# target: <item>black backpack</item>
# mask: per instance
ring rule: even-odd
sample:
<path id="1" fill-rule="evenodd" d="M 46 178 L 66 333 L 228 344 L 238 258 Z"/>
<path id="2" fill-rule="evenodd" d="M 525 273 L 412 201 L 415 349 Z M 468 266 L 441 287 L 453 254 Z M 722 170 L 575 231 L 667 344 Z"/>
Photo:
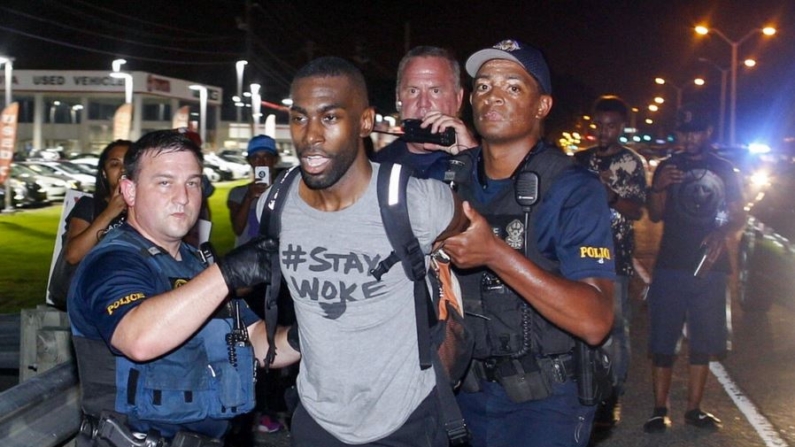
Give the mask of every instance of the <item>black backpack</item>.
<path id="1" fill-rule="evenodd" d="M 377 181 L 377 194 L 383 223 L 393 251 L 369 272 L 377 280 L 399 261 L 407 277 L 413 281 L 420 368 L 424 370 L 433 366 L 436 376 L 438 397 L 444 423 L 451 445 L 462 445 L 468 442 L 469 434 L 452 390 L 464 375 L 471 359 L 474 340 L 464 325 L 463 316 L 448 301 L 449 297 L 441 297 L 442 284 L 436 274 L 428 274 L 423 253 L 411 227 L 407 206 L 406 191 L 411 172 L 401 165 L 385 163 L 380 165 Z M 281 214 L 289 188 L 300 170 L 294 167 L 280 175 L 270 189 L 260 220 L 260 234 L 278 242 L 281 226 Z M 277 250 L 271 255 L 272 277 L 265 294 L 265 320 L 267 327 L 269 349 L 265 362 L 269 366 L 275 355 L 274 338 L 278 314 L 277 302 L 280 290 L 283 285 Z M 443 306 L 445 310 L 440 312 L 439 306 Z M 446 314 L 446 318 L 440 318 L 440 314 Z M 432 295 L 427 280 L 431 283 Z"/>

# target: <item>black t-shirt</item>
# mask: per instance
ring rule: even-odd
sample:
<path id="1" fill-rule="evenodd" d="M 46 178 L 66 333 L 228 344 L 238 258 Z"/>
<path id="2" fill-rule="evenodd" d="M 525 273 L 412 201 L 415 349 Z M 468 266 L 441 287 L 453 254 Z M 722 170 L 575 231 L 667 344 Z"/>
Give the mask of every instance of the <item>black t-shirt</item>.
<path id="1" fill-rule="evenodd" d="M 708 234 L 728 222 L 729 214 L 728 204 L 742 200 L 741 182 L 731 163 L 709 152 L 702 160 L 693 160 L 680 153 L 662 162 L 657 168 L 655 176 L 667 165 L 674 165 L 685 173 L 685 180 L 679 184 L 673 184 L 667 188 L 666 204 L 663 213 L 664 229 L 657 260 L 656 266 L 671 269 L 694 271 L 702 254 L 701 243 Z M 712 271 L 729 271 L 728 257 L 724 253 L 714 266 Z"/>

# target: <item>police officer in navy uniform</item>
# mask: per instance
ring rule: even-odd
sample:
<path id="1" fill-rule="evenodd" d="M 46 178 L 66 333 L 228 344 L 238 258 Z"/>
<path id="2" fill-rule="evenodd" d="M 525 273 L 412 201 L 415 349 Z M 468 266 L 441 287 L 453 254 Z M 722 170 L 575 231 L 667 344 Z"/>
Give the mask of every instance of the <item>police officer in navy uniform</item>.
<path id="1" fill-rule="evenodd" d="M 613 290 L 614 268 L 610 222 L 606 193 L 595 175 L 575 165 L 564 153 L 542 140 L 543 121 L 552 107 L 549 67 L 538 49 L 510 39 L 472 54 L 466 62 L 467 72 L 474 78 L 471 99 L 475 125 L 482 138 L 482 146 L 458 155 L 465 174 L 456 176 L 458 192 L 466 202 L 463 207 L 472 224 L 466 231 L 445 241 L 443 246 L 459 269 L 467 323 L 475 335 L 475 359 L 458 398 L 463 415 L 472 433 L 472 446 L 585 446 L 588 442 L 595 407 L 580 404 L 573 351 L 577 339 L 596 346 L 607 337 L 613 322 Z M 538 187 L 538 197 L 533 197 L 534 184 Z"/>
<path id="2" fill-rule="evenodd" d="M 202 156 L 200 148 L 179 131 L 168 130 L 149 133 L 133 144 L 125 155 L 121 190 L 128 207 L 128 222 L 109 233 L 86 257 L 77 271 L 67 300 L 82 389 L 82 408 L 84 417 L 77 445 L 115 446 L 126 445 L 158 445 L 168 442 L 180 445 L 203 446 L 221 445 L 230 418 L 252 409 L 255 359 L 262 363 L 268 348 L 264 323 L 255 317 L 245 303 L 227 300 L 230 290 L 269 280 L 268 243 L 258 239 L 238 248 L 211 266 L 196 250 L 181 241 L 197 220 L 202 202 L 201 176 Z M 284 329 L 277 336 L 279 350 L 274 367 L 297 361 L 298 354 L 287 346 Z"/>

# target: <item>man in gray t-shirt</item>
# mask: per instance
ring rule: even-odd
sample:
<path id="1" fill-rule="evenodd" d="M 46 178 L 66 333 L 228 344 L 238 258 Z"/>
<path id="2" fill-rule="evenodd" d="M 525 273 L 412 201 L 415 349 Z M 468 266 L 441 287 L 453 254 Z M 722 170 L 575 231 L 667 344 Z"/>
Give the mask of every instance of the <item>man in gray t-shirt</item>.
<path id="1" fill-rule="evenodd" d="M 290 130 L 300 160 L 301 180 L 290 187 L 281 217 L 280 266 L 294 302 L 299 329 L 302 358 L 298 380 L 299 404 L 292 421 L 292 446 L 370 445 L 375 442 L 398 446 L 448 446 L 435 398 L 435 376 L 432 369 L 420 370 L 412 284 L 398 264 L 378 281 L 368 272 L 392 250 L 382 223 L 377 197 L 376 179 L 379 166 L 367 160 L 362 139 L 368 137 L 374 122 L 374 110 L 369 107 L 364 79 L 359 71 L 343 59 L 328 57 L 312 61 L 297 73 L 291 88 Z M 406 192 L 411 225 L 426 255 L 434 242 L 460 231 L 466 223 L 457 200 L 445 184 L 432 180 L 410 179 Z M 259 199 L 258 216 L 265 205 L 265 199 Z"/>

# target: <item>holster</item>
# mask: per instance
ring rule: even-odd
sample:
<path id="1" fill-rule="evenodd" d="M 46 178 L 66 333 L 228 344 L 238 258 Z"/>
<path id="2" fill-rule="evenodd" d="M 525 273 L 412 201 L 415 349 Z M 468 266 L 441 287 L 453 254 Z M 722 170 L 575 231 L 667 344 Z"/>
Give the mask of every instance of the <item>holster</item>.
<path id="1" fill-rule="evenodd" d="M 541 400 L 549 397 L 552 393 L 552 384 L 550 380 L 532 356 L 527 355 L 522 358 L 529 360 L 512 359 L 504 361 L 497 366 L 494 371 L 494 375 L 497 382 L 501 384 L 511 401 L 518 403 L 535 400 Z"/>
<path id="2" fill-rule="evenodd" d="M 613 391 L 613 366 L 610 358 L 608 354 L 604 349 L 597 347 L 596 348 L 588 346 L 585 342 L 578 341 L 575 349 L 577 368 L 578 397 L 581 404 L 589 406 L 596 405 L 608 397 Z"/>
<path id="3" fill-rule="evenodd" d="M 532 355 L 526 355 L 519 358 L 502 357 L 498 358 L 493 357 L 483 360 L 473 360 L 469 371 L 462 384 L 462 392 L 476 392 L 481 391 L 480 380 L 484 380 L 499 383 L 513 402 L 523 402 L 544 399 L 552 395 L 554 383 L 562 383 L 574 377 L 575 371 L 573 359 L 569 353 L 563 355 L 537 358 Z"/>
<path id="4" fill-rule="evenodd" d="M 93 445 L 115 447 L 223 447 L 223 441 L 186 431 L 178 431 L 170 443 L 155 430 L 151 430 L 143 437 L 135 434 L 124 422 L 124 416 L 109 412 L 103 412 L 101 416 L 97 418 L 84 414 L 79 433 L 93 441 Z"/>

